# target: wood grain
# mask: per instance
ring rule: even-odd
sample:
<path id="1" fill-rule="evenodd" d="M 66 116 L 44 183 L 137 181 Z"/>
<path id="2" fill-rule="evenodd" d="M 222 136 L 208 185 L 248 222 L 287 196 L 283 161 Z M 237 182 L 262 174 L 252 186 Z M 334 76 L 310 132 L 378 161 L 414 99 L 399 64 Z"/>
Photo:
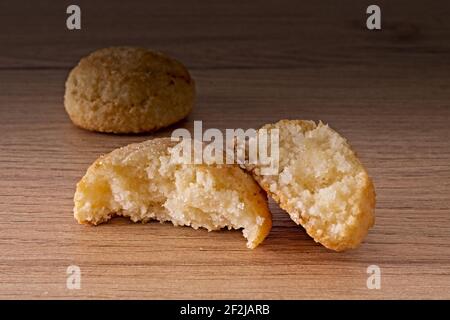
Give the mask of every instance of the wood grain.
<path id="1" fill-rule="evenodd" d="M 450 104 L 450 7 L 447 1 L 377 1 L 383 11 L 383 30 L 377 33 L 364 30 L 367 1 L 226 1 L 136 1 L 133 5 L 120 1 L 79 1 L 82 8 L 83 30 L 69 33 L 65 28 L 67 1 L 0 3 L 0 178 L 0 298 L 243 298 L 247 299 L 362 298 L 450 298 Z M 176 127 L 192 128 L 193 120 L 203 120 L 204 127 L 229 128 L 254 127 L 283 118 L 321 119 L 346 136 L 357 151 L 374 180 L 377 193 L 376 224 L 360 249 L 336 254 L 316 244 L 273 203 L 274 227 L 263 245 L 254 250 L 247 250 L 240 232 L 210 232 L 156 223 L 133 224 L 121 218 L 98 227 L 79 226 L 72 217 L 72 199 L 75 185 L 91 162 L 101 154 L 123 145 L 159 136 L 167 136 Z M 64 82 L 68 72 L 81 56 L 97 48 L 122 44 L 156 48 L 177 57 L 189 67 L 197 83 L 198 99 L 194 112 L 185 120 L 154 135 L 109 135 L 92 133 L 74 128 L 63 109 Z M 82 273 L 82 290 L 66 289 L 66 268 L 73 264 L 80 266 Z M 368 291 L 366 268 L 372 264 L 380 265 L 382 273 L 382 289 Z"/>

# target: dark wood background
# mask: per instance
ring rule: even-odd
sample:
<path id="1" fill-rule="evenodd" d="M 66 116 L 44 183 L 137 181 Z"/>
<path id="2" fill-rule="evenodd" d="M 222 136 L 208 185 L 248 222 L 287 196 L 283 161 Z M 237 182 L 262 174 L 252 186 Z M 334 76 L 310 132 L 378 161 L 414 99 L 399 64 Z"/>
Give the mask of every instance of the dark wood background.
<path id="1" fill-rule="evenodd" d="M 0 241 L 0 298 L 366 298 L 450 298 L 450 147 L 449 143 L 450 89 L 450 7 L 449 1 L 376 1 L 382 8 L 382 31 L 372 32 L 365 28 L 365 10 L 372 1 L 180 1 L 77 1 L 82 10 L 82 31 L 68 31 L 65 26 L 66 8 L 73 1 L 1 1 L 0 6 Z M 239 232 L 209 232 L 156 223 L 141 225 L 118 219 L 98 227 L 79 226 L 72 217 L 74 187 L 90 164 L 101 154 L 123 145 L 157 136 L 167 136 L 178 126 L 192 128 L 193 120 L 203 120 L 204 127 L 239 128 L 256 127 L 283 118 L 323 120 L 347 137 L 360 156 L 374 180 L 377 193 L 376 224 L 360 249 L 342 253 L 331 252 L 316 244 L 273 203 L 274 228 L 264 244 L 252 251 L 247 249 Z M 81 57 L 98 48 L 113 45 L 138 45 L 163 51 L 184 62 L 197 82 L 198 97 L 195 109 L 187 119 L 154 135 L 107 135 L 87 132 L 73 127 L 63 108 L 64 82 L 69 71 Z M 78 264 L 82 273 L 82 290 L 67 290 L 66 285 L 66 267 Z M 372 264 L 380 266 L 382 274 L 381 290 L 368 290 L 366 268 Z"/>

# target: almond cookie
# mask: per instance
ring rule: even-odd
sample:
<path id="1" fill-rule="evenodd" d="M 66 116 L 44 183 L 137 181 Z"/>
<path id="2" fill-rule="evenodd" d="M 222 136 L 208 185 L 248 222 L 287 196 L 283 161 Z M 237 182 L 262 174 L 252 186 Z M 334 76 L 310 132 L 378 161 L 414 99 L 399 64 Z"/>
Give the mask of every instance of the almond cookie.
<path id="1" fill-rule="evenodd" d="M 114 133 L 136 133 L 153 131 L 170 125 L 186 117 L 193 107 L 195 95 L 195 84 L 186 68 L 179 62 L 163 54 L 141 48 L 125 47 L 113 47 L 98 50 L 81 59 L 79 63 L 70 73 L 66 82 L 66 88 L 64 100 L 66 110 L 74 124 L 83 128 L 94 131 Z"/>
<path id="2" fill-rule="evenodd" d="M 170 221 L 176 226 L 190 226 L 196 229 L 200 227 L 210 231 L 224 228 L 233 229 L 242 229 L 248 248 L 254 248 L 265 239 L 271 228 L 272 222 L 265 193 L 248 173 L 242 170 L 238 165 L 198 164 L 181 163 L 173 160 L 177 143 L 168 138 L 159 138 L 117 149 L 95 161 L 78 184 L 74 198 L 74 216 L 79 223 L 99 224 L 108 220 L 114 215 L 128 217 L 133 221 L 147 222 L 149 220 Z"/>
<path id="3" fill-rule="evenodd" d="M 261 128 L 266 130 L 279 129 L 279 169 L 277 175 L 261 175 L 262 164 L 251 165 L 246 163 L 246 168 L 250 171 L 261 186 L 270 196 L 278 202 L 281 208 L 287 211 L 293 221 L 303 226 L 312 238 L 326 247 L 338 251 L 357 247 L 361 242 L 374 222 L 375 194 L 373 184 L 365 169 L 345 139 L 327 125 L 320 122 L 295 120 L 282 120 L 274 124 L 267 124 Z"/>

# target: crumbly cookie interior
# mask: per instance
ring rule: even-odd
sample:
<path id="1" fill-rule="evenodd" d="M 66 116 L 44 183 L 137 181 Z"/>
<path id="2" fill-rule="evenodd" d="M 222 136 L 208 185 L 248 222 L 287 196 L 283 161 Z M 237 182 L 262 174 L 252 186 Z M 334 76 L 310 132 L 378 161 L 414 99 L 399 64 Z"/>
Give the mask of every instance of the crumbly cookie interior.
<path id="1" fill-rule="evenodd" d="M 135 222 L 140 221 L 145 222 L 149 220 L 170 221 L 176 226 L 190 226 L 194 228 L 205 228 L 210 231 L 224 228 L 233 229 L 242 229 L 249 248 L 254 248 L 262 241 L 267 233 L 262 234 L 261 230 L 268 227 L 268 218 L 260 209 L 267 205 L 263 203 L 265 199 L 261 194 L 252 193 L 257 185 L 249 176 L 236 166 L 222 165 L 196 165 L 172 163 L 170 155 L 163 151 L 145 150 L 145 147 L 136 147 L 130 153 L 117 155 L 111 154 L 99 159 L 91 166 L 83 179 L 79 182 L 75 196 L 75 218 L 82 223 L 98 224 L 108 220 L 115 215 L 128 217 Z M 260 199 L 255 201 L 248 199 Z"/>
<path id="2" fill-rule="evenodd" d="M 374 196 L 373 185 L 364 168 L 344 138 L 324 124 L 311 121 L 282 121 L 274 125 L 269 125 L 262 127 L 268 129 L 279 128 L 279 154 L 279 175 L 266 176 L 260 175 L 260 167 L 251 168 L 259 181 L 263 186 L 280 204 L 297 224 L 302 224 L 308 233 L 317 241 L 332 249 L 341 250 L 357 246 L 374 222 L 373 216 Z"/>

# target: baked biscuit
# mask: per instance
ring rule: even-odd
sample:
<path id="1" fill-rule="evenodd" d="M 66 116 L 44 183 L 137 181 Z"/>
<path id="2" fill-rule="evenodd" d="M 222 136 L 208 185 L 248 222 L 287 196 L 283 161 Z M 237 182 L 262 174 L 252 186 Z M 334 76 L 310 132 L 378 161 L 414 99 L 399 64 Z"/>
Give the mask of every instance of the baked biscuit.
<path id="1" fill-rule="evenodd" d="M 250 171 L 261 186 L 269 195 L 279 203 L 280 207 L 288 212 L 292 220 L 304 227 L 309 235 L 327 248 L 339 251 L 357 247 L 361 242 L 374 222 L 375 193 L 372 182 L 363 166 L 345 139 L 329 127 L 320 122 L 295 120 L 283 120 L 273 124 L 267 124 L 261 128 L 266 130 L 279 129 L 279 175 L 261 175 L 261 164 L 252 165 L 246 164 L 246 168 Z"/>
<path id="2" fill-rule="evenodd" d="M 173 160 L 174 148 L 178 143 L 172 142 L 170 138 L 159 138 L 123 147 L 97 159 L 90 167 L 85 175 L 78 184 L 74 198 L 74 216 L 79 223 L 99 224 L 108 220 L 114 215 L 129 217 L 133 222 L 155 219 L 162 222 L 170 221 L 176 226 L 190 226 L 196 229 L 200 227 L 210 231 L 224 228 L 233 229 L 242 229 L 249 248 L 254 248 L 265 239 L 271 228 L 272 222 L 265 193 L 249 174 L 236 165 L 202 164 L 185 164 Z"/>
<path id="3" fill-rule="evenodd" d="M 125 47 L 113 47 L 98 50 L 83 58 L 79 63 L 70 73 L 66 82 L 66 88 L 64 100 L 66 110 L 74 124 L 83 128 L 94 131 L 114 133 L 136 133 L 153 131 L 170 125 L 186 117 L 193 107 L 195 95 L 195 84 L 186 68 L 179 62 L 162 54 L 141 48 Z"/>

